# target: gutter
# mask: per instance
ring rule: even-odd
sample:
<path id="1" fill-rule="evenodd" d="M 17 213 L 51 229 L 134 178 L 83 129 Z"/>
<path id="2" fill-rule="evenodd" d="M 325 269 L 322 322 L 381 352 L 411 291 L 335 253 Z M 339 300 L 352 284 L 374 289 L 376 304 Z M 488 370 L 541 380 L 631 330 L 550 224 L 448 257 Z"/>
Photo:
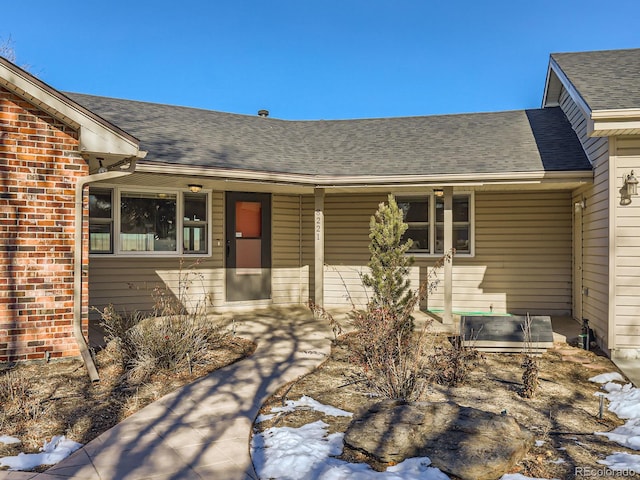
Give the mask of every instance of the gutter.
<path id="1" fill-rule="evenodd" d="M 347 188 L 368 187 L 393 188 L 407 184 L 413 187 L 446 186 L 475 186 L 509 184 L 529 184 L 551 183 L 561 181 L 576 181 L 593 183 L 593 171 L 555 171 L 509 172 L 469 174 L 387 175 L 383 176 L 367 175 L 350 176 L 336 175 L 322 175 L 239 170 L 202 166 L 193 166 L 145 163 L 138 164 L 136 173 L 149 173 L 206 177 L 232 182 L 248 182 L 290 186 L 302 186 L 316 188 Z"/>
<path id="2" fill-rule="evenodd" d="M 92 357 L 89 351 L 87 343 L 82 331 L 82 274 L 83 246 L 83 201 L 84 187 L 90 183 L 103 180 L 109 180 L 132 174 L 135 170 L 137 157 L 132 157 L 129 161 L 129 167 L 123 170 L 111 171 L 89 175 L 81 178 L 77 181 L 75 191 L 75 226 L 74 251 L 74 296 L 73 319 L 73 331 L 79 350 L 92 382 L 99 381 L 99 377 Z"/>

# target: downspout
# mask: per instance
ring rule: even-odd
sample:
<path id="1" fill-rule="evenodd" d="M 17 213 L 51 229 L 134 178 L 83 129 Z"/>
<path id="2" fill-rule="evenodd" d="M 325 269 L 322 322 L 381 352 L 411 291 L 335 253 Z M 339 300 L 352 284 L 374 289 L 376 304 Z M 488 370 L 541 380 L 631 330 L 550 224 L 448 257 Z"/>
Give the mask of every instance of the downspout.
<path id="1" fill-rule="evenodd" d="M 93 174 L 81 178 L 76 182 L 75 197 L 75 226 L 74 253 L 74 296 L 73 319 L 73 331 L 79 350 L 92 382 L 99 381 L 99 377 L 92 357 L 89 351 L 87 343 L 82 331 L 82 271 L 83 249 L 83 199 L 84 187 L 90 183 L 103 180 L 109 180 L 129 175 L 135 171 L 136 157 L 130 159 L 129 166 L 127 169 Z"/>

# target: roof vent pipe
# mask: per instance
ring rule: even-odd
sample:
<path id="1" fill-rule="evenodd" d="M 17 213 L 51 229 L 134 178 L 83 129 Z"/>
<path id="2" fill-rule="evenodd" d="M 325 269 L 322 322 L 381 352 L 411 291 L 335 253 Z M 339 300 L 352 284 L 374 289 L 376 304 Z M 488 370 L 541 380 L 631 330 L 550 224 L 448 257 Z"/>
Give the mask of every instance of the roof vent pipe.
<path id="1" fill-rule="evenodd" d="M 269 116 L 269 111 L 264 109 L 262 109 L 258 111 L 258 116 L 265 118 Z"/>

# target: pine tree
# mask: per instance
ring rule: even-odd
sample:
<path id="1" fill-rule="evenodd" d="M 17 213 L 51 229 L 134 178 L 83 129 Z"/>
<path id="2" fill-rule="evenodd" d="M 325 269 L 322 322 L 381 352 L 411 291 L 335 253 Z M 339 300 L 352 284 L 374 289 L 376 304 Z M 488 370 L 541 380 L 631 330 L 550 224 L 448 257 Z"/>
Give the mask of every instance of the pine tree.
<path id="1" fill-rule="evenodd" d="M 408 278 L 409 268 L 413 263 L 413 257 L 406 255 L 413 242 L 409 239 L 404 242 L 402 238 L 408 227 L 403 220 L 403 215 L 397 204 L 393 195 L 389 195 L 387 204 L 381 203 L 377 211 L 371 218 L 370 225 L 370 241 L 369 248 L 371 256 L 368 265 L 370 269 L 370 274 L 363 274 L 363 284 L 373 289 L 373 295 L 370 301 L 369 308 L 382 308 L 389 311 L 396 319 L 401 320 L 404 316 L 410 324 L 410 330 L 413 330 L 412 318 L 405 310 L 409 304 L 413 304 L 415 295 L 410 286 L 410 282 Z"/>

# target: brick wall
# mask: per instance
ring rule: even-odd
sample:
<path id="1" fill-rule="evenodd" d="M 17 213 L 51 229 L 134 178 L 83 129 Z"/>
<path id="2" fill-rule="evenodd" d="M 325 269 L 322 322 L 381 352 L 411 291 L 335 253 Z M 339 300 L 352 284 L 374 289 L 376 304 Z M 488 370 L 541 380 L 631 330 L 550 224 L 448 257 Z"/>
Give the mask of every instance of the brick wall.
<path id="1" fill-rule="evenodd" d="M 73 333 L 74 203 L 76 179 L 88 174 L 88 166 L 78 155 L 78 136 L 76 131 L 8 91 L 0 87 L 0 362 L 41 359 L 48 353 L 51 358 L 79 355 Z M 83 288 L 83 330 L 87 331 L 87 282 L 85 277 Z"/>

